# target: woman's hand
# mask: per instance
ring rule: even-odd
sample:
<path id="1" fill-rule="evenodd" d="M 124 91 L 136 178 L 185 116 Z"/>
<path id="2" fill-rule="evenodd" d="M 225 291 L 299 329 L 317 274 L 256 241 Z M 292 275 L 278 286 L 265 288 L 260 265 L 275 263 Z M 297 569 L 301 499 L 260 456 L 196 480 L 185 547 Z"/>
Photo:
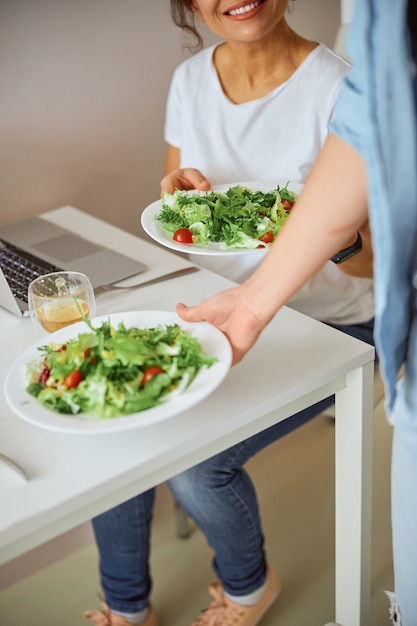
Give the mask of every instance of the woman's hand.
<path id="1" fill-rule="evenodd" d="M 173 193 L 176 189 L 183 190 L 189 190 L 196 189 L 202 191 L 209 191 L 211 188 L 211 184 L 199 170 L 192 168 L 186 168 L 182 169 L 175 169 L 163 177 L 160 184 L 161 186 L 161 195 L 164 193 Z"/>
<path id="2" fill-rule="evenodd" d="M 218 293 L 201 302 L 195 306 L 187 306 L 181 303 L 177 304 L 176 310 L 179 316 L 186 321 L 193 322 L 205 321 L 213 325 L 223 332 L 231 344 L 233 356 L 232 365 L 236 364 L 241 360 L 256 341 L 269 319 L 261 319 L 249 304 L 250 299 L 243 284 L 236 287 Z"/>

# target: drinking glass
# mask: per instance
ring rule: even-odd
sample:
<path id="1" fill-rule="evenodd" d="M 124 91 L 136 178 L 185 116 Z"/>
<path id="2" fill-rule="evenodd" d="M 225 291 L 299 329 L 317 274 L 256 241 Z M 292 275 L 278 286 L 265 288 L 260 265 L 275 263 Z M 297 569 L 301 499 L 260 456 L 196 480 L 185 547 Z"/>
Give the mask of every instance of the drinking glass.
<path id="1" fill-rule="evenodd" d="M 37 327 L 48 333 L 54 332 L 64 327 L 80 321 L 85 317 L 90 318 L 95 315 L 95 301 L 94 292 L 89 278 L 82 273 L 69 271 L 61 271 L 40 276 L 29 284 L 28 293 L 28 300 L 30 316 Z"/>

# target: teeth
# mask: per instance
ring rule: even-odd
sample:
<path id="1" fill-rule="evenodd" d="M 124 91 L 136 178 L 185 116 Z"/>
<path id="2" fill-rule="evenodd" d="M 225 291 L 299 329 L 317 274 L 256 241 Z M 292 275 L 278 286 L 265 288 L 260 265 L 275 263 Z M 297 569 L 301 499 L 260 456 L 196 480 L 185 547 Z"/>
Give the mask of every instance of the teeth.
<path id="1" fill-rule="evenodd" d="M 257 1 L 252 3 L 234 10 L 229 11 L 228 14 L 232 16 L 243 14 L 252 10 L 259 6 L 262 2 L 259 0 Z"/>

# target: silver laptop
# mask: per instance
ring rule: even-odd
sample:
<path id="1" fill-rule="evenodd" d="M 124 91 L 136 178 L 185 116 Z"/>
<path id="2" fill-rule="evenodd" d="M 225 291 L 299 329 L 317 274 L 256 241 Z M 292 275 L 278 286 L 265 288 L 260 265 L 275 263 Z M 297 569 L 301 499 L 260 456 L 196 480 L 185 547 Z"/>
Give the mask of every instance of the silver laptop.
<path id="1" fill-rule="evenodd" d="M 14 224 L 0 228 L 0 306 L 17 315 L 28 315 L 27 292 L 28 283 L 39 275 L 62 269 L 82 272 L 90 278 L 93 287 L 118 281 L 146 270 L 146 265 L 142 263 L 79 236 L 62 227 L 53 224 L 41 218 L 30 218 Z"/>

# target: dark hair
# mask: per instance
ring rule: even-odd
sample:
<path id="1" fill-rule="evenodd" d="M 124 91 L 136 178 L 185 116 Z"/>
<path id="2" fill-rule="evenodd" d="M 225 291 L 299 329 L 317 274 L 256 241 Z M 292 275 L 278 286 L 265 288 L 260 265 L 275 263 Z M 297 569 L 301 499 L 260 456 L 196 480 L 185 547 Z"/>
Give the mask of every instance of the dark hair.
<path id="1" fill-rule="evenodd" d="M 195 20 L 195 14 L 191 8 L 192 0 L 170 0 L 171 8 L 171 15 L 174 22 L 182 30 L 185 35 L 190 35 L 191 39 L 188 43 L 184 43 L 185 48 L 192 53 L 200 51 L 203 47 L 203 38 L 197 28 Z"/>

